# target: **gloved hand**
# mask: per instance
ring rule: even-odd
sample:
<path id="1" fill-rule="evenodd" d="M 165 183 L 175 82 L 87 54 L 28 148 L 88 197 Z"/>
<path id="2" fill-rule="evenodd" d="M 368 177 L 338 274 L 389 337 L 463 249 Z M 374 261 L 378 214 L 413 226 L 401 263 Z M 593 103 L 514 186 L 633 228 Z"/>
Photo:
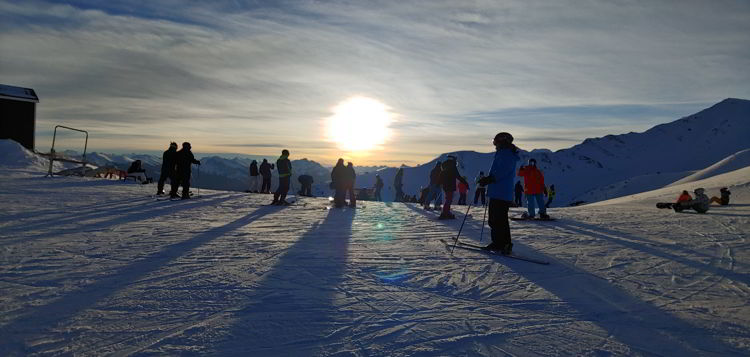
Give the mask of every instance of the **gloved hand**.
<path id="1" fill-rule="evenodd" d="M 198 159 L 197 165 L 201 165 L 200 159 L 199 161 Z"/>
<path id="2" fill-rule="evenodd" d="M 494 177 L 490 175 L 488 176 L 483 177 L 477 181 L 481 185 L 488 185 L 494 182 Z"/>

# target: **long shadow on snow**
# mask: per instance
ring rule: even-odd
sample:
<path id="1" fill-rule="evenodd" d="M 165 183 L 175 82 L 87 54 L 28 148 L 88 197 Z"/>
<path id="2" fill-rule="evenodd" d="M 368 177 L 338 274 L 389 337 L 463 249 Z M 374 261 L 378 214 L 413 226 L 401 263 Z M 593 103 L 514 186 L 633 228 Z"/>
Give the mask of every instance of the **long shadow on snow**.
<path id="1" fill-rule="evenodd" d="M 53 178 L 45 177 L 32 178 L 27 182 L 34 183 L 38 181 L 43 181 L 45 186 L 27 185 L 39 189 L 45 189 L 47 188 L 56 190 L 60 188 L 93 187 L 91 186 L 110 186 L 133 185 L 140 185 L 153 188 L 155 187 L 154 185 L 137 183 L 130 181 L 91 178 L 85 179 L 79 177 L 71 176 L 70 180 L 66 180 L 61 182 L 57 182 L 49 183 L 51 181 L 64 179 L 66 177 L 58 177 Z"/>
<path id="2" fill-rule="evenodd" d="M 612 242 L 625 247 L 676 262 L 708 273 L 715 274 L 728 279 L 742 282 L 747 285 L 750 285 L 750 276 L 708 264 L 694 261 L 678 255 L 642 244 L 632 241 L 639 241 L 648 242 L 639 237 L 597 226 L 590 225 L 578 222 L 566 222 L 555 225 L 558 227 L 580 235 L 585 235 Z M 715 259 L 717 257 L 697 252 L 676 245 L 673 249 L 684 251 L 693 254 Z M 735 266 L 746 266 L 743 264 L 734 262 Z"/>
<path id="3" fill-rule="evenodd" d="M 697 215 L 700 216 L 716 216 L 737 217 L 750 217 L 750 214 L 742 214 L 724 213 L 716 212 L 714 207 L 707 212 L 705 213 L 700 213 L 693 211 L 684 211 L 677 213 L 676 211 L 675 214 Z"/>
<path id="4" fill-rule="evenodd" d="M 120 200 L 117 202 L 88 206 L 82 210 L 77 207 L 63 207 L 52 210 L 56 215 L 62 215 L 62 217 L 50 218 L 46 218 L 44 213 L 40 216 L 37 212 L 33 212 L 33 220 L 24 220 L 20 223 L 3 227 L 3 233 L 13 233 L 23 231 L 27 231 L 32 224 L 36 228 L 42 227 L 56 230 L 60 228 L 56 227 L 63 224 L 78 223 L 85 225 L 82 221 L 133 212 L 144 212 L 156 206 L 163 207 L 169 203 L 146 198 L 124 201 Z M 185 203 L 181 201 L 177 201 L 178 203 Z"/>
<path id="5" fill-rule="evenodd" d="M 45 222 L 46 227 L 51 231 L 34 235 L 24 236 L 10 240 L 0 240 L 0 246 L 13 244 L 22 242 L 27 243 L 34 240 L 57 237 L 67 234 L 84 233 L 88 231 L 97 230 L 120 224 L 145 220 L 175 213 L 175 212 L 207 206 L 214 205 L 220 202 L 241 197 L 242 196 L 220 196 L 213 199 L 198 199 L 182 201 L 178 201 L 164 209 L 155 209 L 155 206 L 162 208 L 162 205 L 151 204 L 120 210 L 105 210 L 98 213 L 87 216 L 84 220 L 89 220 L 95 218 L 102 218 L 113 217 L 104 221 L 87 224 L 76 216 L 58 220 L 56 224 L 65 223 L 79 223 L 74 227 L 61 229 L 56 227 L 50 222 Z M 11 231 L 18 231 L 18 229 L 12 229 Z"/>
<path id="6" fill-rule="evenodd" d="M 34 218 L 34 221 L 26 221 L 4 227 L 14 229 L 20 226 L 26 226 L 30 224 L 40 223 L 62 218 L 56 216 L 67 216 L 66 211 L 74 211 L 78 213 L 79 217 L 90 214 L 100 212 L 101 209 L 125 208 L 148 203 L 155 200 L 149 197 L 144 196 L 139 198 L 132 198 L 126 201 L 120 199 L 116 199 L 104 201 L 100 201 L 95 204 L 80 204 L 76 206 L 71 206 L 40 209 L 34 209 L 32 212 L 26 211 L 10 214 L 4 214 L 0 213 L 0 221 L 11 221 L 24 218 Z M 57 218 L 45 218 L 48 216 L 52 216 Z"/>
<path id="7" fill-rule="evenodd" d="M 639 299 L 631 294 L 584 270 L 569 264 L 564 263 L 524 245 L 514 241 L 514 251 L 524 254 L 532 251 L 534 257 L 540 257 L 551 262 L 551 271 L 533 270 L 525 271 L 524 267 L 531 263 L 514 261 L 497 256 L 491 256 L 520 275 L 558 297 L 580 313 L 588 320 L 598 325 L 619 341 L 640 353 L 679 356 L 711 353 L 720 355 L 741 354 L 737 349 L 710 335 L 709 331 L 692 324 Z M 421 209 L 406 205 L 411 209 L 425 216 L 433 218 Z M 437 222 L 455 228 L 445 220 Z M 467 232 L 466 237 L 470 236 L 476 232 Z M 461 221 L 464 217 L 457 217 L 456 221 Z M 554 279 L 549 278 L 554 275 Z"/>
<path id="8" fill-rule="evenodd" d="M 11 355 L 34 352 L 33 347 L 28 348 L 23 337 L 37 337 L 44 334 L 47 330 L 70 319 L 82 311 L 95 305 L 135 282 L 202 245 L 249 224 L 264 216 L 278 211 L 282 207 L 261 207 L 256 210 L 234 221 L 218 227 L 212 228 L 186 240 L 169 245 L 158 251 L 115 270 L 110 274 L 89 285 L 68 294 L 47 304 L 30 308 L 28 312 L 17 317 L 10 323 L 0 328 L 0 355 Z"/>
<path id="9" fill-rule="evenodd" d="M 350 209 L 330 209 L 322 223 L 317 223 L 294 243 L 279 259 L 254 290 L 248 305 L 236 312 L 234 325 L 230 329 L 226 340 L 218 344 L 215 352 L 221 355 L 271 356 L 307 356 L 319 354 L 321 348 L 329 344 L 332 334 L 347 322 L 336 321 L 337 309 L 334 299 L 344 278 L 355 210 Z"/>

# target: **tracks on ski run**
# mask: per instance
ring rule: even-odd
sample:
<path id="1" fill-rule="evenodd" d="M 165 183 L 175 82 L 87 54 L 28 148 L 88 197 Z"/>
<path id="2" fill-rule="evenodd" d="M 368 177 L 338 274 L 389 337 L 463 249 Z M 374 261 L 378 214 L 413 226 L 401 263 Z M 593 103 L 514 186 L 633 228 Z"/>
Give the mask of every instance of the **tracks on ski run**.
<path id="1" fill-rule="evenodd" d="M 750 332 L 748 272 L 743 210 L 731 216 L 675 216 L 653 211 L 652 204 L 553 210 L 556 222 L 511 222 L 515 251 L 554 261 L 552 267 L 506 260 L 477 253 L 449 256 L 439 238 L 457 234 L 465 210 L 456 209 L 457 220 L 435 221 L 436 212 L 427 212 L 412 204 L 367 202 L 365 209 L 326 210 L 327 200 L 302 198 L 295 206 L 267 207 L 269 195 L 205 192 L 201 200 L 157 203 L 150 199 L 127 201 L 137 190 L 83 187 L 74 194 L 60 191 L 51 186 L 62 179 L 49 181 L 34 195 L 19 197 L 12 181 L 0 181 L 0 192 L 19 204 L 0 216 L 6 220 L 0 231 L 0 285 L 6 297 L 0 327 L 26 332 L 12 337 L 27 354 L 136 355 L 224 354 L 247 355 L 334 355 L 338 354 L 385 355 L 391 353 L 445 355 L 667 354 L 667 348 L 692 354 L 720 351 L 726 354 L 746 354 Z M 479 242 L 482 214 L 468 217 L 460 237 L 468 242 Z M 57 300 L 75 301 L 76 307 L 55 309 Z M 28 321 L 54 321 L 45 330 Z M 0 340 L 0 351 L 15 351 L 12 346 Z M 115 199 L 101 202 L 102 190 Z M 485 226 L 484 241 L 488 243 L 489 228 Z"/>

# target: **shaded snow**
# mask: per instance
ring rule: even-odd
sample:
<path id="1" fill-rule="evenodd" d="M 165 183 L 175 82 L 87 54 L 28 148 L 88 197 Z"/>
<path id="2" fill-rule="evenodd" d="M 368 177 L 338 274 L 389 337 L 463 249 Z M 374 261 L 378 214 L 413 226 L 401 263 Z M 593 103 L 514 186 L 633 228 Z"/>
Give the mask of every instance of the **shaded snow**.
<path id="1" fill-rule="evenodd" d="M 725 185 L 733 192 L 731 206 L 713 206 L 707 215 L 653 209 L 657 200 L 672 199 L 679 186 L 582 207 L 550 209 L 557 222 L 511 222 L 516 253 L 551 261 L 547 267 L 457 248 L 452 256 L 441 241 L 456 235 L 466 207 L 456 206 L 457 220 L 443 221 L 413 204 L 360 202 L 361 209 L 326 209 L 326 199 L 301 198 L 296 205 L 285 207 L 266 206 L 271 196 L 200 190 L 201 198 L 184 201 L 157 201 L 149 195 L 153 187 L 98 179 L 63 177 L 31 177 L 9 168 L 0 173 L 0 342 L 0 355 L 170 355 L 193 354 L 265 356 L 415 356 L 456 355 L 479 356 L 526 355 L 712 355 L 750 355 L 750 245 L 750 168 L 688 184 L 705 186 L 710 193 Z M 488 227 L 482 232 L 482 208 L 471 209 L 460 240 L 488 243 Z"/>
<path id="2" fill-rule="evenodd" d="M 696 181 L 714 176 L 742 168 L 750 166 L 750 149 L 745 149 L 726 158 L 702 170 L 698 171 L 675 182 L 671 185 L 677 185 Z"/>
<path id="3" fill-rule="evenodd" d="M 35 153 L 30 151 L 15 141 L 10 139 L 0 139 L 0 170 L 14 169 L 17 172 L 23 172 L 29 174 L 39 174 L 43 175 L 47 173 L 49 168 L 49 160 Z M 56 172 L 63 169 L 81 165 L 73 164 L 67 164 L 57 161 L 53 163 L 53 171 Z"/>

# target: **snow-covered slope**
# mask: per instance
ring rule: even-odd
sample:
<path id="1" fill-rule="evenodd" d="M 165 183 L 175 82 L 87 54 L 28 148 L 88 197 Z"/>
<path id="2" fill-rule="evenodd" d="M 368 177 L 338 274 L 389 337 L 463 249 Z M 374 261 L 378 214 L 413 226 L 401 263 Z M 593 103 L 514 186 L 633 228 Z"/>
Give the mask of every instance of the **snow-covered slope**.
<path id="1" fill-rule="evenodd" d="M 0 139 L 0 153 L 2 153 L 2 159 L 0 159 L 0 166 L 7 168 L 21 168 L 44 171 L 48 167 L 49 161 L 42 158 L 42 157 L 31 152 L 26 149 L 20 144 L 10 139 Z"/>
<path id="2" fill-rule="evenodd" d="M 739 169 L 750 166 L 750 149 L 746 149 L 732 155 L 704 169 L 687 176 L 673 183 L 672 185 L 677 185 L 696 181 Z"/>
<path id="3" fill-rule="evenodd" d="M 714 190 L 725 185 L 732 191 L 732 205 L 714 206 L 704 215 L 654 209 L 654 202 L 673 198 L 680 186 L 586 206 L 550 209 L 556 222 L 511 222 L 515 253 L 550 261 L 548 267 L 456 247 L 453 254 L 441 240 L 455 237 L 464 217 L 462 210 L 455 221 L 436 221 L 436 212 L 427 212 L 413 204 L 361 202 L 358 209 L 328 209 L 324 198 L 301 198 L 289 207 L 269 206 L 265 195 L 203 190 L 200 198 L 182 201 L 156 201 L 144 186 L 118 181 L 70 177 L 40 178 L 19 173 L 19 169 L 7 168 L 0 175 L 0 355 L 226 355 L 249 356 L 546 356 L 573 355 L 746 356 L 750 354 L 750 178 L 749 168 L 686 184 Z M 488 231 L 479 208 L 467 217 L 459 240 L 487 244 Z"/>
<path id="4" fill-rule="evenodd" d="M 30 174 L 38 174 L 43 175 L 47 173 L 49 168 L 49 160 L 39 155 L 28 150 L 20 144 L 13 140 L 9 139 L 0 139 L 0 169 L 6 170 L 12 169 Z M 63 169 L 73 167 L 74 165 L 57 162 L 53 162 L 53 171 L 56 172 Z"/>
<path id="5" fill-rule="evenodd" d="M 553 206 L 566 206 L 575 201 L 595 202 L 600 200 L 659 188 L 672 183 L 703 178 L 747 165 L 750 131 L 750 100 L 727 99 L 703 111 L 666 124 L 659 125 L 642 133 L 632 133 L 589 139 L 576 146 L 555 152 L 542 149 L 522 152 L 522 163 L 534 157 L 545 174 L 546 184 L 555 184 L 558 193 Z M 197 187 L 241 191 L 247 190 L 249 158 L 228 159 L 216 156 L 201 157 L 204 164 L 194 170 L 193 184 Z M 150 155 L 119 155 L 91 153 L 86 158 L 99 166 L 114 166 L 124 169 L 135 159 L 142 160 L 149 176 L 159 178 L 161 158 Z M 315 181 L 313 194 L 326 197 L 330 192 L 327 184 L 330 179 L 330 169 L 312 160 L 292 160 L 294 170 L 293 185 L 297 188 L 297 174 L 311 174 Z M 397 168 L 369 167 L 357 167 L 358 174 L 356 187 L 373 187 L 375 174 L 380 174 L 385 183 L 383 198 L 391 201 L 394 196 L 393 181 Z M 460 172 L 472 181 L 480 171 L 488 171 L 494 153 L 477 153 L 470 150 L 451 153 L 458 156 Z M 404 187 L 406 194 L 417 195 L 420 188 L 428 183 L 428 174 L 437 161 L 445 159 L 448 153 L 417 167 L 405 167 Z M 269 162 L 275 162 L 275 158 L 269 157 Z M 469 195 L 473 196 L 474 184 Z M 273 179 L 274 189 L 277 180 Z"/>
<path id="6" fill-rule="evenodd" d="M 634 201 L 670 202 L 674 202 L 682 191 L 686 190 L 691 193 L 697 188 L 702 188 L 706 189 L 706 193 L 709 197 L 714 196 L 720 197 L 719 189 L 723 187 L 735 187 L 739 188 L 740 192 L 747 191 L 750 186 L 750 166 L 737 170 L 713 176 L 702 180 L 698 180 L 672 185 L 658 189 L 625 196 L 598 202 L 592 205 L 603 205 L 619 203 L 626 203 Z"/>
<path id="7" fill-rule="evenodd" d="M 556 184 L 557 197 L 553 206 L 564 206 L 580 200 L 589 202 L 657 188 L 669 184 L 750 147 L 750 101 L 730 98 L 700 112 L 669 123 L 656 126 L 642 133 L 632 133 L 589 139 L 578 145 L 554 152 L 547 150 L 534 150 L 530 152 L 522 152 L 522 162 L 535 157 L 539 167 L 544 172 L 546 184 Z M 459 171 L 470 178 L 475 177 L 481 171 L 487 171 L 491 165 L 493 153 L 457 152 L 461 166 Z M 435 160 L 444 160 L 446 154 L 418 167 L 404 169 L 404 187 L 408 194 L 416 194 L 420 187 L 427 184 L 429 171 L 435 164 Z M 393 198 L 392 182 L 397 169 L 390 168 L 379 171 L 386 184 L 384 197 Z M 374 172 L 358 179 L 358 186 L 371 186 L 374 182 Z M 488 142 L 493 134 L 489 133 Z"/>

